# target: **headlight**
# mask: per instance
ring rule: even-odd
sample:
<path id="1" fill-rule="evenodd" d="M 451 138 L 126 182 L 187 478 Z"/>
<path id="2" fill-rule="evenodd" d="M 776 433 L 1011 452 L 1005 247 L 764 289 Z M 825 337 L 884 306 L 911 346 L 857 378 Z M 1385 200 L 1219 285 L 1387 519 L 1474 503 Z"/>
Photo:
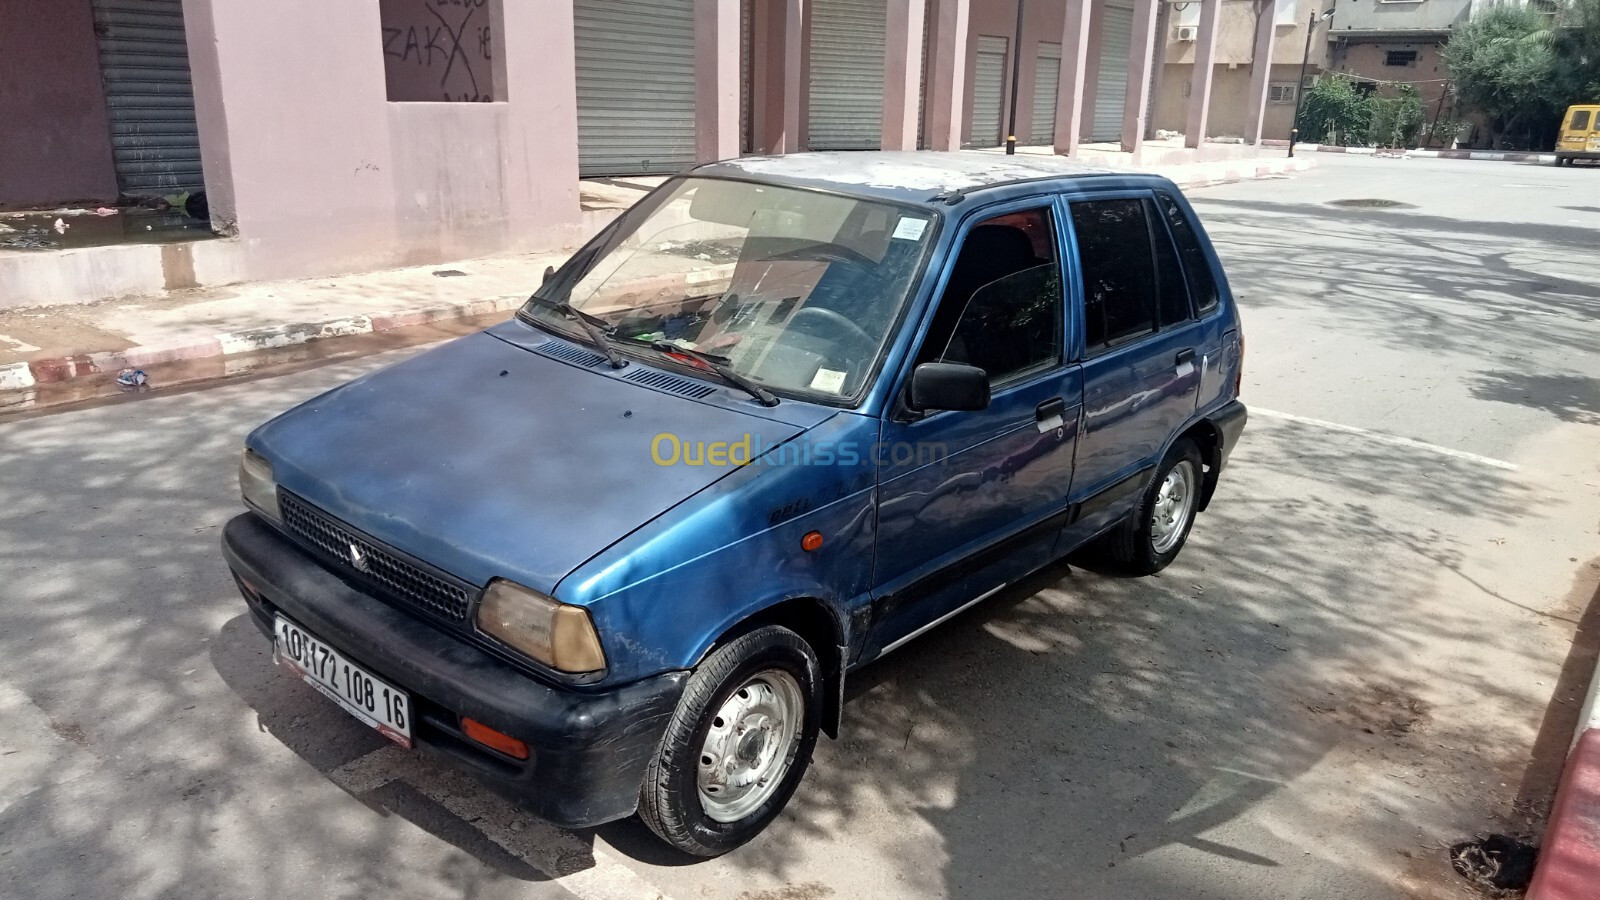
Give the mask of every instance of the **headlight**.
<path id="1" fill-rule="evenodd" d="M 239 480 L 242 497 L 249 506 L 276 521 L 282 519 L 270 462 L 252 450 L 245 449 L 241 457 L 239 472 Z"/>
<path id="2" fill-rule="evenodd" d="M 580 607 L 560 603 L 546 596 L 505 580 L 494 580 L 485 591 L 477 612 L 477 624 L 480 631 L 559 671 L 577 674 L 604 669 L 605 661 L 598 637 L 587 611 Z"/>

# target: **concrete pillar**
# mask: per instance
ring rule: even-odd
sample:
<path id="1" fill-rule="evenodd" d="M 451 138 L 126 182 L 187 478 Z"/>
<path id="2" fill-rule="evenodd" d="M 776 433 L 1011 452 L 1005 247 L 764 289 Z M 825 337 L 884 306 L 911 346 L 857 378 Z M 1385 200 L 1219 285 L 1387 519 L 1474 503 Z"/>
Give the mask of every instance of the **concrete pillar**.
<path id="1" fill-rule="evenodd" d="M 1158 0 L 1135 0 L 1128 77 L 1121 132 L 1121 148 L 1124 152 L 1137 153 L 1143 142 L 1145 120 L 1149 111 Z"/>
<path id="2" fill-rule="evenodd" d="M 1195 62 L 1192 68 L 1191 94 L 1186 124 L 1185 146 L 1189 148 L 1200 148 L 1205 141 L 1210 97 L 1213 78 L 1216 43 L 1221 0 L 1202 0 L 1195 51 Z"/>
<path id="3" fill-rule="evenodd" d="M 1068 156 L 1076 154 L 1083 128 L 1084 100 L 1091 19 L 1090 10 L 1091 0 L 1066 0 L 1063 29 L 1061 38 L 1062 56 L 1057 94 L 1057 108 L 1055 122 L 1054 149 L 1057 154 Z"/>
<path id="4" fill-rule="evenodd" d="M 918 113 L 920 100 L 919 87 L 922 65 L 924 16 L 926 0 L 887 0 L 885 63 L 881 150 L 915 150 L 917 146 Z"/>
<path id="5" fill-rule="evenodd" d="M 936 12 L 934 43 L 928 71 L 926 114 L 929 120 L 929 148 L 935 150 L 960 150 L 965 127 L 964 109 L 969 13 L 969 0 L 933 0 Z"/>
<path id="6" fill-rule="evenodd" d="M 1259 0 L 1256 7 L 1258 17 L 1251 58 L 1251 75 L 1246 102 L 1246 125 L 1244 139 L 1246 143 L 1259 145 L 1261 138 L 1268 95 L 1276 26 L 1276 4 L 1271 0 Z"/>
<path id="7" fill-rule="evenodd" d="M 764 59 L 755 67 L 755 82 L 753 86 L 759 143 L 771 154 L 797 153 L 804 148 L 804 101 L 806 94 L 806 59 L 805 20 L 808 13 L 807 0 L 753 0 L 753 25 L 758 43 L 765 43 Z"/>
<path id="8" fill-rule="evenodd" d="M 739 79 L 740 75 L 740 4 L 711 0 L 695 0 L 696 155 L 700 162 L 738 157 L 740 149 Z"/>

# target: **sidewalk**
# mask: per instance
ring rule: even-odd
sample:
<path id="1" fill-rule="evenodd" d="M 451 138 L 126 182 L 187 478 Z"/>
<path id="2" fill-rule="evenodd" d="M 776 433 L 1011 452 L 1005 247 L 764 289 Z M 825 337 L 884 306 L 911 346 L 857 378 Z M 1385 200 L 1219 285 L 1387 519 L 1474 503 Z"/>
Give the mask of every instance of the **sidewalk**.
<path id="1" fill-rule="evenodd" d="M 0 310 L 0 392 L 170 362 L 284 347 L 330 337 L 363 334 L 514 309 L 542 282 L 544 267 L 563 263 L 573 247 L 545 253 L 466 260 L 454 263 L 333 277 L 243 284 L 172 292 L 152 297 Z M 1305 170 L 1316 165 L 1309 159 L 1262 158 L 1147 167 L 1187 189 Z M 659 179 L 607 179 L 584 182 L 583 197 L 585 234 L 593 234 Z"/>
<path id="2" fill-rule="evenodd" d="M 1596 669 L 1590 680 L 1575 739 L 1564 768 L 1543 840 L 1535 873 L 1525 900 L 1590 900 L 1600 892 L 1600 668 Z"/>

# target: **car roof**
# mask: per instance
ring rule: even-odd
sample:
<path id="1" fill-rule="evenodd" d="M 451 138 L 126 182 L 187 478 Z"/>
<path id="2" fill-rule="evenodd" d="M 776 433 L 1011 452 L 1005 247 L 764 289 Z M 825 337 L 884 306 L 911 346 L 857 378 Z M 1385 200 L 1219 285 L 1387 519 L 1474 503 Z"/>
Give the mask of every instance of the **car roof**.
<path id="1" fill-rule="evenodd" d="M 952 197 L 1015 183 L 1094 176 L 1115 176 L 1158 179 L 1136 173 L 1083 165 L 1058 156 L 1028 153 L 1013 155 L 979 151 L 858 151 L 850 152 L 813 152 L 740 158 L 707 164 L 692 170 L 691 174 L 756 180 L 837 191 L 906 203 L 925 204 L 939 196 Z"/>

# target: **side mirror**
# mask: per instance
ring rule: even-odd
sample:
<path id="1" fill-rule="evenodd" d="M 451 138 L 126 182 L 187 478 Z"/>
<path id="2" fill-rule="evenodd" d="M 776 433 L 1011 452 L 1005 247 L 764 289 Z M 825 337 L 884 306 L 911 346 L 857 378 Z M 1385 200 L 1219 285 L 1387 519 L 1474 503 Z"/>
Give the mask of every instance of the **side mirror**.
<path id="1" fill-rule="evenodd" d="M 542 284 L 547 284 L 553 277 L 556 271 L 555 267 L 548 264 L 544 271 Z"/>
<path id="2" fill-rule="evenodd" d="M 916 366 L 910 381 L 907 400 L 908 407 L 917 412 L 928 412 L 940 410 L 967 411 L 984 410 L 991 402 L 988 374 L 981 368 L 956 363 L 928 362 Z"/>

